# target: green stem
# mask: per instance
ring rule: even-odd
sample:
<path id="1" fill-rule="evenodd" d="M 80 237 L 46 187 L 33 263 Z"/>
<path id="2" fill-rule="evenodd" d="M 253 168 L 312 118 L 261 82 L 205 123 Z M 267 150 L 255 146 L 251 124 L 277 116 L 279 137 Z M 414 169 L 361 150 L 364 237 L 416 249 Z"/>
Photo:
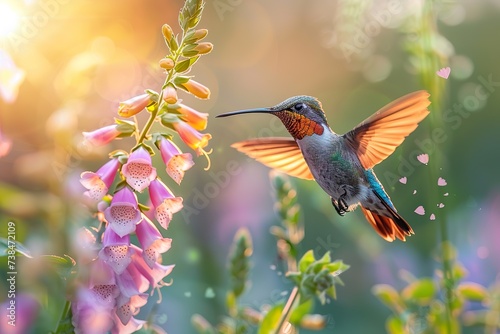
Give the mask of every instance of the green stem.
<path id="1" fill-rule="evenodd" d="M 136 146 L 142 144 L 146 138 L 151 128 L 155 121 L 163 101 L 163 92 L 164 88 L 168 85 L 176 73 L 175 68 L 172 68 L 169 72 L 167 77 L 163 85 L 161 91 L 159 95 L 158 102 L 155 107 L 151 114 L 138 139 Z M 180 44 L 177 50 L 175 52 L 174 50 L 173 59 L 175 65 L 181 55 L 183 48 L 185 47 L 184 42 L 184 31 L 183 36 Z"/>
<path id="2" fill-rule="evenodd" d="M 69 313 L 71 309 L 71 302 L 68 300 L 67 300 L 64 305 L 63 310 L 60 317 L 56 331 L 53 333 L 57 334 L 60 333 L 64 333 L 68 332 L 64 329 L 66 329 L 68 325 L 66 320 L 67 320 Z"/>
<path id="3" fill-rule="evenodd" d="M 295 286 L 291 293 L 287 302 L 282 312 L 278 325 L 274 334 L 279 334 L 284 333 L 284 327 L 285 323 L 289 318 L 291 314 L 292 308 L 295 302 L 299 296 L 300 295 L 297 286 Z"/>
<path id="4" fill-rule="evenodd" d="M 422 80 L 425 87 L 429 90 L 432 99 L 432 103 L 430 107 L 432 111 L 430 117 L 433 128 L 443 128 L 441 111 L 443 104 L 445 89 L 444 82 L 437 77 L 433 71 L 439 68 L 446 63 L 446 59 L 436 53 L 433 46 L 432 39 L 438 32 L 435 15 L 433 9 L 433 0 L 428 0 L 423 7 L 421 26 L 422 32 L 422 40 L 424 53 L 422 59 Z M 453 288 L 452 261 L 449 254 L 449 241 L 446 214 L 443 210 L 440 214 L 439 228 L 441 245 L 441 253 L 443 270 L 445 315 L 446 333 L 452 333 L 452 322 L 453 318 L 452 314 Z M 431 172 L 431 182 L 430 187 L 435 187 L 438 178 L 440 177 L 438 168 L 444 164 L 443 154 L 438 146 L 434 143 L 433 162 Z M 430 205 L 435 206 L 439 201 L 439 197 L 435 191 L 429 198 Z"/>

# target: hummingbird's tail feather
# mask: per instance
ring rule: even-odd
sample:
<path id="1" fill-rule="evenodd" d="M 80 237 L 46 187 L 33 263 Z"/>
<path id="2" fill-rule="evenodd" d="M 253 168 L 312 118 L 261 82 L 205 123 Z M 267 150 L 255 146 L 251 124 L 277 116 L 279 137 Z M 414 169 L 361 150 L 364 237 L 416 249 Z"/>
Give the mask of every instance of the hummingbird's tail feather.
<path id="1" fill-rule="evenodd" d="M 378 211 L 372 211 L 369 209 L 362 206 L 362 210 L 366 218 L 370 223 L 377 233 L 384 239 L 390 242 L 394 241 L 397 238 L 405 242 L 405 236 L 409 236 L 414 233 L 411 227 L 398 213 L 394 211 L 390 212 L 391 217 L 379 214 Z"/>

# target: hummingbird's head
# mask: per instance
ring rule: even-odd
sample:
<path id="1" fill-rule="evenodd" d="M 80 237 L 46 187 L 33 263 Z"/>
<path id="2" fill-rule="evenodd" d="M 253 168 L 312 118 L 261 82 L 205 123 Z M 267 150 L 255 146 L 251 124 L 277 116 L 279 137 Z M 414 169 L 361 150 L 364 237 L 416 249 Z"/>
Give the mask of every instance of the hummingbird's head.
<path id="1" fill-rule="evenodd" d="M 296 96 L 287 99 L 284 101 L 272 107 L 243 110 L 218 115 L 217 117 L 224 117 L 246 113 L 266 113 L 275 115 L 279 118 L 293 137 L 300 140 L 306 136 L 310 136 L 314 134 L 321 135 L 324 130 L 323 125 L 327 125 L 327 121 L 320 102 L 316 98 L 309 96 Z"/>

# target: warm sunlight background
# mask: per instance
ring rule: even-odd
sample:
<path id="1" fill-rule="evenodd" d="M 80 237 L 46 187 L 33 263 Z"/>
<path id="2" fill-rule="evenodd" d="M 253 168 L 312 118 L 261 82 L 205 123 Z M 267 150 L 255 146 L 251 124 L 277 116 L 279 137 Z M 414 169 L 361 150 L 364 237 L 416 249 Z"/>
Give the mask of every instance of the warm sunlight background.
<path id="1" fill-rule="evenodd" d="M 197 109 L 211 114 L 208 130 L 213 136 L 212 170 L 204 172 L 205 161 L 201 157 L 180 188 L 172 186 L 188 208 L 175 216 L 166 235 L 174 240 L 167 262 L 176 264 L 172 286 L 163 290 L 164 300 L 154 307 L 153 321 L 171 333 L 193 333 L 189 318 L 197 312 L 215 322 L 224 311 L 225 263 L 232 236 L 240 226 L 249 226 L 254 242 L 252 287 L 246 301 L 251 306 L 279 300 L 287 286 L 280 271 L 269 269 L 278 262 L 269 226 L 276 223 L 267 169 L 230 148 L 230 143 L 252 137 L 288 135 L 277 119 L 262 115 L 248 115 L 227 119 L 214 119 L 220 112 L 272 105 L 290 96 L 302 94 L 317 96 L 323 103 L 330 124 L 337 133 L 345 133 L 388 101 L 422 87 L 411 65 L 418 61 L 403 43 L 411 39 L 412 6 L 419 6 L 419 1 L 391 1 L 399 6 L 378 24 L 376 13 L 387 12 L 390 1 L 375 1 L 359 25 L 352 23 L 371 1 L 353 1 L 341 11 L 343 1 L 216 1 L 207 2 L 201 25 L 207 28 L 215 50 L 195 67 L 194 76 L 212 89 L 212 99 L 201 102 L 185 94 L 181 96 Z M 0 159 L 0 226 L 10 219 L 18 224 L 18 238 L 35 254 L 72 254 L 75 229 L 94 222 L 80 202 L 81 187 L 78 181 L 81 171 L 99 168 L 109 148 L 89 150 L 81 145 L 81 133 L 112 122 L 119 102 L 148 88 L 159 89 L 163 79 L 156 62 L 166 53 L 160 30 L 163 23 L 175 24 L 182 0 L 71 0 L 0 0 L 0 48 L 8 57 L 0 57 L 0 85 L 10 92 L 11 104 L 0 97 L 0 140 L 6 138 L 13 143 L 9 153 Z M 417 234 L 405 242 L 386 243 L 371 230 L 360 211 L 339 218 L 326 195 L 312 182 L 296 180 L 306 226 L 305 250 L 311 248 L 321 253 L 328 250 L 352 266 L 344 275 L 345 286 L 338 289 L 338 300 L 316 311 L 332 317 L 325 333 L 384 333 L 384 322 L 390 312 L 369 291 L 375 283 L 389 283 L 402 288 L 401 272 L 409 271 L 418 276 L 432 276 L 437 265 L 434 261 L 440 228 L 428 215 L 446 209 L 451 241 L 458 247 L 460 259 L 469 270 L 469 279 L 487 285 L 494 282 L 500 271 L 500 183 L 498 175 L 499 156 L 500 48 L 496 36 L 500 30 L 500 1 L 491 0 L 478 2 L 437 3 L 439 31 L 448 39 L 435 41 L 452 70 L 447 86 L 443 120 L 444 141 L 424 146 L 433 129 L 427 119 L 388 160 L 374 168 L 400 213 L 409 221 Z M 43 331 L 54 327 L 65 291 L 41 268 L 24 266 L 20 260 L 18 289 L 40 294 L 47 311 Z M 431 164 L 439 154 L 444 162 L 439 168 L 448 185 L 443 189 L 430 179 L 427 167 L 415 161 L 413 152 L 423 149 L 429 152 Z M 431 193 L 446 194 L 443 209 L 426 204 Z M 470 101 L 478 88 L 490 94 L 487 100 Z M 408 176 L 407 185 L 392 181 L 388 175 Z M 428 213 L 422 217 L 414 213 L 416 207 L 425 203 Z M 371 29 L 369 38 L 358 35 L 359 29 Z"/>

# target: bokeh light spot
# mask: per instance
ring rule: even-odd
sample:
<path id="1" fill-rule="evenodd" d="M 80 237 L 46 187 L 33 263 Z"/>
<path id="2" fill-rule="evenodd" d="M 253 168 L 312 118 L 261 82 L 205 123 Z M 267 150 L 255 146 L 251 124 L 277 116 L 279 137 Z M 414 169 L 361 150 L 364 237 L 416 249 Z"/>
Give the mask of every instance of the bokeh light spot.
<path id="1" fill-rule="evenodd" d="M 477 250 L 477 254 L 478 258 L 482 259 L 486 259 L 489 255 L 489 253 L 488 248 L 484 246 L 479 246 Z"/>
<path id="2" fill-rule="evenodd" d="M 13 33 L 19 25 L 20 21 L 20 17 L 18 13 L 6 3 L 0 2 L 0 37 L 6 37 Z"/>

